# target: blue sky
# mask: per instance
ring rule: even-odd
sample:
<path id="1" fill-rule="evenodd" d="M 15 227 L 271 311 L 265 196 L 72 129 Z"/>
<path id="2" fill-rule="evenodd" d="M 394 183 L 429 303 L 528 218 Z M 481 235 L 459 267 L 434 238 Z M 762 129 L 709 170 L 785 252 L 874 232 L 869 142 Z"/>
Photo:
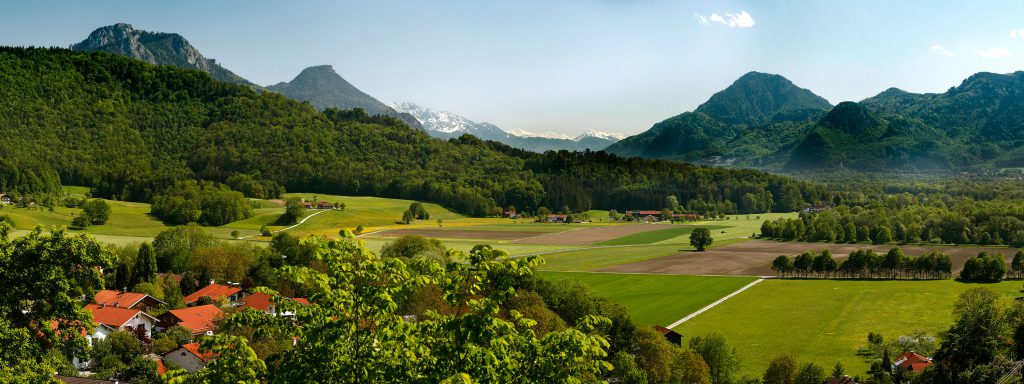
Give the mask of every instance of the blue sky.
<path id="1" fill-rule="evenodd" d="M 690 1 L 634 0 L 404 1 L 378 0 L 370 1 L 176 1 L 172 2 L 76 1 L 56 2 L 36 1 L 5 4 L 0 15 L 0 45 L 66 46 L 82 39 L 97 27 L 125 21 L 139 29 L 180 33 L 207 56 L 253 82 L 265 85 L 292 79 L 303 67 L 328 63 L 354 85 L 385 102 L 411 101 L 510 129 L 563 132 L 572 135 L 589 129 L 636 133 L 665 118 L 692 109 L 748 71 L 778 73 L 833 102 L 864 99 L 893 86 L 913 92 L 942 92 L 980 70 L 1001 73 L 1024 70 L 1024 2 L 863 1 Z"/>

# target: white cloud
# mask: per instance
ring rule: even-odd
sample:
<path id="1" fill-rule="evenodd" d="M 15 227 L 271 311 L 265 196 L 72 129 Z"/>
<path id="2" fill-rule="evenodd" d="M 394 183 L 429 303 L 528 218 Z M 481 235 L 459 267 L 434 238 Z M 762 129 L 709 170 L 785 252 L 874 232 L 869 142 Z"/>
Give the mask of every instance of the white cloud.
<path id="1" fill-rule="evenodd" d="M 712 13 L 706 16 L 698 14 L 694 15 L 700 25 L 708 25 L 711 23 L 718 23 L 733 28 L 751 28 L 757 23 L 750 14 L 742 10 L 738 13 L 725 13 L 724 16 L 716 13 Z"/>
<path id="2" fill-rule="evenodd" d="M 948 57 L 953 57 L 954 53 L 942 46 L 937 44 L 935 44 L 930 47 L 931 51 L 932 51 L 937 54 Z"/>
<path id="3" fill-rule="evenodd" d="M 991 59 L 995 60 L 997 59 L 1001 59 L 1014 56 L 1011 52 L 1004 48 L 995 47 L 987 50 L 982 50 L 976 51 L 977 54 L 987 59 Z"/>
<path id="4" fill-rule="evenodd" d="M 1011 29 L 1009 32 L 1009 36 L 1013 39 L 1017 39 L 1024 40 L 1024 28 L 1020 28 L 1022 29 Z"/>

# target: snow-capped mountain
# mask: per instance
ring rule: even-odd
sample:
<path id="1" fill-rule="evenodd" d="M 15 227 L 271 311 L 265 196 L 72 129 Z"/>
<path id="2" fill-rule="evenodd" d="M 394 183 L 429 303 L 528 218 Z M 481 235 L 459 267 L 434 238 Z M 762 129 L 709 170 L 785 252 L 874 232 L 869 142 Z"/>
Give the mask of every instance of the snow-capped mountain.
<path id="1" fill-rule="evenodd" d="M 539 133 L 520 130 L 505 131 L 492 124 L 484 122 L 478 123 L 453 113 L 420 106 L 414 103 L 404 102 L 390 104 L 397 111 L 407 113 L 421 122 L 425 130 L 432 136 L 447 140 L 465 134 L 470 134 L 484 140 L 491 140 L 500 142 L 510 146 L 536 152 L 542 152 L 550 150 L 567 150 L 580 151 L 588 149 L 593 150 L 601 150 L 620 139 L 618 135 L 591 130 L 575 138 L 569 136 L 562 133 L 550 132 L 543 132 Z"/>
<path id="2" fill-rule="evenodd" d="M 605 132 L 594 130 L 589 130 L 576 137 L 572 139 L 575 141 L 580 141 L 588 138 L 592 138 L 608 140 L 613 142 L 618 141 L 628 136 L 629 135 L 618 133 L 613 133 Z"/>

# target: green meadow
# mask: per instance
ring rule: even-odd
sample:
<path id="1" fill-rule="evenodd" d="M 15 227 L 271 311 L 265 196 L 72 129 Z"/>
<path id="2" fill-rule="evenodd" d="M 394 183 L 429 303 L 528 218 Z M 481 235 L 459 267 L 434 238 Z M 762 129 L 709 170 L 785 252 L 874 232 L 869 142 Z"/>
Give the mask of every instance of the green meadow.
<path id="1" fill-rule="evenodd" d="M 881 333 L 888 341 L 920 330 L 936 336 L 952 324 L 952 308 L 959 294 L 969 288 L 984 287 L 996 291 L 1009 302 L 1021 295 L 1021 281 L 1008 281 L 996 284 L 967 284 L 949 280 L 925 281 L 845 281 L 823 280 L 784 280 L 768 279 L 674 329 L 685 337 L 714 333 L 723 334 L 737 351 L 743 362 L 741 370 L 743 374 L 760 377 L 772 358 L 781 353 L 790 353 L 800 362 L 812 362 L 827 368 L 841 361 L 849 375 L 864 375 L 871 363 L 856 354 L 859 347 L 867 345 L 866 337 L 869 332 Z"/>
<path id="2" fill-rule="evenodd" d="M 642 324 L 666 326 L 686 316 L 743 287 L 756 279 L 752 277 L 717 277 L 693 276 L 636 274 L 554 272 L 541 272 L 542 277 L 553 280 L 576 280 L 615 302 L 624 305 L 632 318 Z"/>

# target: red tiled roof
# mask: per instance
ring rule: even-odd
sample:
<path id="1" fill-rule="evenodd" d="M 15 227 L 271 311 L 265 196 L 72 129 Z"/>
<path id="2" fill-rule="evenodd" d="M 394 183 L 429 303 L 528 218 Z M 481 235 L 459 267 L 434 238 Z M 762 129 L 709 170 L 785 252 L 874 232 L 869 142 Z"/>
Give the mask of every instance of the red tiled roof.
<path id="1" fill-rule="evenodd" d="M 114 328 L 119 328 L 139 314 L 152 318 L 153 317 L 139 310 L 121 308 L 109 306 L 102 306 L 94 304 L 89 304 L 84 307 L 91 312 L 93 317 L 94 322 Z"/>
<path id="2" fill-rule="evenodd" d="M 919 372 L 928 366 L 932 364 L 932 360 L 930 358 L 919 355 L 913 352 L 907 352 L 893 360 L 893 365 L 900 367 L 908 367 L 910 368 L 904 368 L 914 372 Z"/>
<path id="3" fill-rule="evenodd" d="M 242 303 L 241 307 L 249 308 L 254 309 L 261 311 L 265 311 L 269 310 L 271 303 L 271 295 L 264 293 L 258 292 L 247 296 L 239 301 Z"/>
<path id="4" fill-rule="evenodd" d="M 199 350 L 200 343 L 189 343 L 182 345 L 182 349 L 183 348 L 196 356 L 205 362 L 208 361 L 214 357 L 213 353 L 206 352 L 208 353 L 201 353 Z"/>
<path id="5" fill-rule="evenodd" d="M 236 287 L 219 284 L 210 284 L 185 297 L 184 299 L 184 303 L 189 304 L 198 301 L 203 296 L 207 296 L 214 300 L 217 300 L 231 296 L 241 291 L 241 287 Z"/>
<path id="6" fill-rule="evenodd" d="M 123 308 L 131 308 L 147 297 L 151 297 L 148 294 L 132 292 L 124 292 L 113 290 L 102 290 L 97 292 L 94 298 L 95 304 L 106 304 L 107 306 L 111 306 Z M 159 301 L 158 299 L 152 298 L 154 300 Z"/>
<path id="7" fill-rule="evenodd" d="M 178 320 L 175 324 L 189 329 L 194 333 L 201 333 L 214 329 L 214 323 L 224 312 L 214 305 L 202 305 L 188 308 L 172 310 L 167 312 L 172 316 Z"/>
<path id="8" fill-rule="evenodd" d="M 630 212 L 634 214 L 635 215 L 660 215 L 662 211 L 654 210 L 636 210 Z"/>
<path id="9" fill-rule="evenodd" d="M 270 308 L 272 295 L 258 292 L 247 296 L 239 301 L 242 303 L 241 307 L 255 309 L 261 311 L 268 311 Z M 292 300 L 304 305 L 309 305 L 308 301 L 303 298 L 293 298 Z"/>
<path id="10" fill-rule="evenodd" d="M 165 364 L 163 363 L 162 359 L 156 358 L 154 359 L 153 359 L 157 366 L 157 371 L 158 375 L 162 375 L 161 376 L 167 372 L 167 368 Z"/>
<path id="11" fill-rule="evenodd" d="M 665 335 L 669 333 L 674 332 L 673 330 L 659 325 L 655 325 L 654 327 L 656 331 L 663 335 Z"/>

